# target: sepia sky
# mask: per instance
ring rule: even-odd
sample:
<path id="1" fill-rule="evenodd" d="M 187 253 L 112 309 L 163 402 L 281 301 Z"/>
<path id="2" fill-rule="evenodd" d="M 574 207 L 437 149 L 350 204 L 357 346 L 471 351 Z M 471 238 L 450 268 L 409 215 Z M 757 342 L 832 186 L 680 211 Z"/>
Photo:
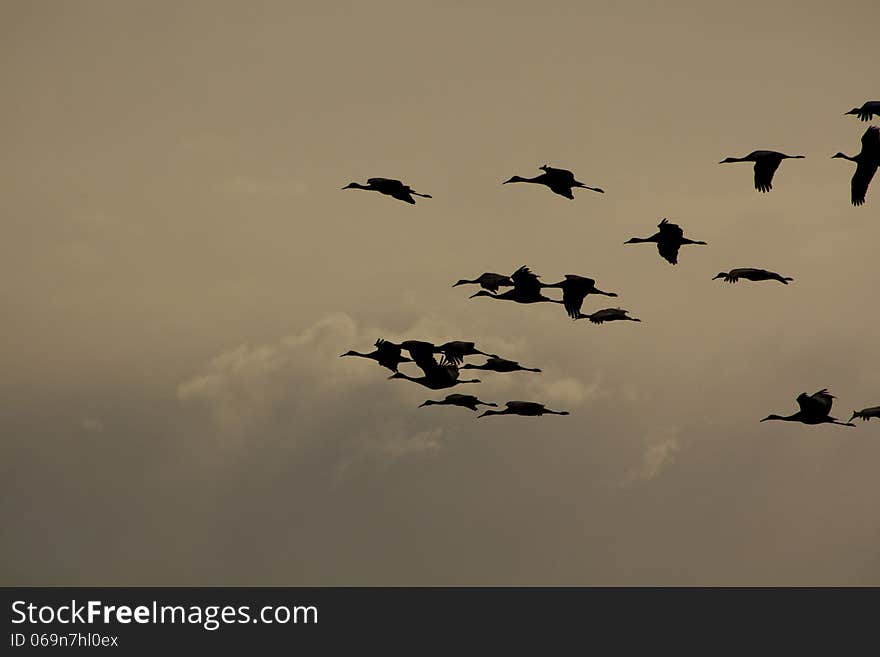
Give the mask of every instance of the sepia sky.
<path id="1" fill-rule="evenodd" d="M 0 583 L 12 585 L 578 585 L 791 584 L 880 585 L 880 421 L 849 428 L 757 422 L 770 413 L 791 414 L 799 393 L 831 388 L 837 418 L 880 403 L 876 247 L 880 234 L 880 180 L 860 209 L 849 205 L 852 164 L 829 158 L 837 151 L 855 154 L 866 125 L 843 112 L 879 96 L 876 61 L 878 6 L 871 2 L 291 2 L 11 2 L 0 3 L 2 261 Z M 454 389 L 497 402 L 523 398 L 572 412 L 566 417 L 477 419 L 467 409 L 417 406 L 447 394 L 397 380 L 369 360 L 337 357 L 350 348 L 369 352 L 375 339 L 464 339 L 544 373 L 480 374 L 483 384 Z M 620 304 L 643 322 L 599 325 L 570 321 L 560 307 L 467 299 L 477 288 L 450 285 L 486 271 L 508 273 L 525 263 L 550 283 L 570 272 L 590 276 L 620 299 L 587 298 L 585 312 Z M 500 185 L 512 175 L 535 176 L 541 163 L 567 168 L 606 195 L 580 190 L 571 202 L 535 185 Z M 665 216 L 708 245 L 684 247 L 674 268 L 651 245 L 622 246 L 632 236 L 649 236 Z M 769 194 L 754 191 L 751 164 L 718 165 L 719 160 L 766 148 L 807 157 L 782 163 Z M 339 188 L 372 176 L 399 178 L 435 198 L 408 205 L 377 194 Z M 764 267 L 795 278 L 793 284 L 712 281 L 714 274 L 736 267 Z"/>

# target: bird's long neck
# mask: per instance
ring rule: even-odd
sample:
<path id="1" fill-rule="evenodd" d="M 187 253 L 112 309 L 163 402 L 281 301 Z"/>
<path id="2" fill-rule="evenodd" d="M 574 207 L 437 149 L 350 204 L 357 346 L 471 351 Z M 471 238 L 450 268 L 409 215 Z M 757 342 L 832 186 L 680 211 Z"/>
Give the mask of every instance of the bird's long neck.
<path id="1" fill-rule="evenodd" d="M 353 182 L 348 186 L 349 188 L 367 190 L 373 190 L 372 186 L 368 185 L 363 185 L 359 183 L 355 182 Z"/>
<path id="2" fill-rule="evenodd" d="M 627 243 L 638 243 L 657 242 L 659 238 L 658 239 L 658 235 L 656 235 L 646 238 L 632 237 Z"/>
<path id="3" fill-rule="evenodd" d="M 488 369 L 483 365 L 475 365 L 467 363 L 467 364 L 462 365 L 461 369 Z"/>
<path id="4" fill-rule="evenodd" d="M 375 354 L 368 354 L 355 351 L 349 351 L 341 356 L 355 356 L 365 358 L 373 358 Z"/>
<path id="5" fill-rule="evenodd" d="M 801 413 L 797 412 L 789 416 L 782 416 L 773 414 L 764 419 L 765 421 L 769 420 L 790 421 L 801 421 Z"/>
<path id="6" fill-rule="evenodd" d="M 836 158 L 845 159 L 854 162 L 858 163 L 858 158 L 854 156 L 849 156 L 841 152 L 839 152 L 833 157 Z"/>
<path id="7" fill-rule="evenodd" d="M 514 183 L 515 182 L 519 182 L 532 183 L 543 182 L 544 176 L 547 174 L 543 174 L 531 178 L 527 178 L 519 176 L 513 176 L 508 182 Z"/>
<path id="8" fill-rule="evenodd" d="M 469 380 L 459 380 L 456 382 L 462 384 L 465 383 L 478 383 L 482 382 L 478 379 L 473 379 Z"/>

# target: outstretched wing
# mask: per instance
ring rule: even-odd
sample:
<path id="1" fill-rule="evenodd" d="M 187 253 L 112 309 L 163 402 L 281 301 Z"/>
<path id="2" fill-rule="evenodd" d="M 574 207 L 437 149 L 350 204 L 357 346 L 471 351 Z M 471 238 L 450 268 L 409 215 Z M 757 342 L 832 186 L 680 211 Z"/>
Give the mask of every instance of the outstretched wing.
<path id="1" fill-rule="evenodd" d="M 679 251 L 681 245 L 679 241 L 674 239 L 666 239 L 661 237 L 660 241 L 657 242 L 657 246 L 659 254 L 672 265 L 677 264 L 677 259 Z"/>
<path id="2" fill-rule="evenodd" d="M 861 139 L 862 149 L 856 170 L 851 181 L 851 201 L 854 206 L 864 205 L 868 187 L 876 172 L 878 167 L 877 163 L 880 158 L 880 128 L 872 126 L 866 130 Z"/>
<path id="3" fill-rule="evenodd" d="M 456 341 L 449 342 L 441 346 L 442 353 L 444 354 L 445 359 L 454 364 L 459 365 L 463 362 L 464 356 L 472 351 L 475 346 L 475 342 Z"/>
<path id="4" fill-rule="evenodd" d="M 540 282 L 538 276 L 532 272 L 527 266 L 522 266 L 511 275 L 515 290 L 520 290 L 525 293 L 540 294 Z"/>
<path id="5" fill-rule="evenodd" d="M 398 366 L 402 359 L 401 354 L 401 347 L 398 345 L 379 338 L 375 343 L 377 350 L 377 362 L 382 366 L 387 368 L 392 371 L 397 371 Z"/>
<path id="6" fill-rule="evenodd" d="M 772 189 L 772 182 L 773 176 L 780 164 L 781 159 L 772 157 L 764 157 L 756 161 L 754 167 L 754 179 L 755 187 L 758 191 L 767 192 Z"/>
<path id="7" fill-rule="evenodd" d="M 797 398 L 800 409 L 805 415 L 824 416 L 830 412 L 833 400 L 833 396 L 829 394 L 827 389 L 823 389 L 811 395 L 802 392 Z"/>

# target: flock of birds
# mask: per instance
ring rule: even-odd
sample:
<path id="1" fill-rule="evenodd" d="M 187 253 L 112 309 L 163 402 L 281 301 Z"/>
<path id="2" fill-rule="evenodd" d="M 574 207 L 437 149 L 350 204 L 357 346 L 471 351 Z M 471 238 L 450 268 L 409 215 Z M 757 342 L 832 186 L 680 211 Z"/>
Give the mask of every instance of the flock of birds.
<path id="1" fill-rule="evenodd" d="M 541 373 L 541 369 L 525 367 L 514 361 L 479 350 L 473 341 L 453 341 L 438 345 L 422 340 L 407 340 L 397 343 L 379 338 L 372 352 L 366 353 L 351 350 L 341 355 L 371 359 L 392 372 L 390 379 L 404 379 L 433 390 L 448 389 L 460 384 L 480 383 L 479 379 L 460 379 L 460 370 L 466 369 L 505 373 L 524 371 Z M 486 272 L 475 278 L 458 280 L 453 286 L 477 285 L 482 288 L 469 298 L 484 297 L 523 304 L 555 303 L 563 306 L 568 316 L 574 320 L 586 319 L 595 324 L 617 321 L 642 321 L 620 307 L 602 309 L 586 314 L 581 311 L 588 294 L 617 297 L 618 293 L 599 290 L 593 278 L 567 273 L 562 281 L 546 284 L 525 265 L 509 275 Z M 776 420 L 798 422 L 809 425 L 824 424 L 856 426 L 851 420 L 880 418 L 880 406 L 855 411 L 847 423 L 830 416 L 834 396 L 823 389 L 813 394 L 801 393 L 796 399 L 800 410 L 788 416 L 769 415 L 760 421 Z M 880 127 L 871 125 L 862 135 L 860 153 L 850 157 L 838 151 L 832 158 L 841 158 L 857 163 L 851 182 L 851 201 L 854 206 L 864 205 L 868 187 L 880 164 Z M 623 244 L 654 243 L 661 257 L 673 265 L 677 264 L 680 248 L 686 245 L 707 245 L 706 241 L 687 239 L 681 227 L 665 218 L 657 225 L 658 231 L 649 237 L 632 237 Z M 604 189 L 589 186 L 577 180 L 572 172 L 544 164 L 541 175 L 530 178 L 515 175 L 502 183 L 531 183 L 545 186 L 555 193 L 568 199 L 574 199 L 573 190 L 581 188 L 604 194 Z M 756 150 L 743 157 L 727 157 L 719 163 L 754 162 L 754 186 L 760 192 L 770 192 L 774 174 L 784 159 L 804 159 L 804 155 L 790 155 L 770 150 Z M 433 198 L 429 195 L 417 192 L 399 180 L 373 177 L 365 185 L 353 182 L 342 188 L 374 191 L 411 204 L 416 202 L 413 197 Z M 741 279 L 751 281 L 775 281 L 787 285 L 795 279 L 775 272 L 757 268 L 736 268 L 726 272 L 720 272 L 713 278 L 736 284 Z M 529 401 L 507 401 L 504 410 L 484 410 L 478 417 L 497 415 L 569 415 L 568 411 L 551 410 L 541 403 Z M 453 393 L 440 400 L 426 400 L 420 407 L 435 405 L 459 406 L 476 412 L 480 406 L 497 407 L 496 403 L 482 401 L 475 395 Z M 870 101 L 845 113 L 867 122 L 880 115 L 880 101 Z M 411 376 L 398 370 L 402 363 L 412 363 L 422 371 L 422 376 Z M 561 300 L 544 296 L 544 289 L 559 289 L 563 294 Z M 468 356 L 482 356 L 487 359 L 481 364 L 464 363 Z"/>

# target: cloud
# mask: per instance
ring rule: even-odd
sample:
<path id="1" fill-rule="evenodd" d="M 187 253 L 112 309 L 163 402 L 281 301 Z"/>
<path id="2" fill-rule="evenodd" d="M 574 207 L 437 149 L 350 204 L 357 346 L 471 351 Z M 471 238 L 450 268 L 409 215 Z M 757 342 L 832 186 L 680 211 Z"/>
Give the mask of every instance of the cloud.
<path id="1" fill-rule="evenodd" d="M 623 481 L 624 485 L 653 480 L 665 469 L 675 461 L 675 455 L 680 449 L 679 436 L 680 432 L 678 428 L 671 428 L 649 437 L 645 440 L 645 446 L 641 454 L 641 460 L 635 467 L 631 469 Z"/>

